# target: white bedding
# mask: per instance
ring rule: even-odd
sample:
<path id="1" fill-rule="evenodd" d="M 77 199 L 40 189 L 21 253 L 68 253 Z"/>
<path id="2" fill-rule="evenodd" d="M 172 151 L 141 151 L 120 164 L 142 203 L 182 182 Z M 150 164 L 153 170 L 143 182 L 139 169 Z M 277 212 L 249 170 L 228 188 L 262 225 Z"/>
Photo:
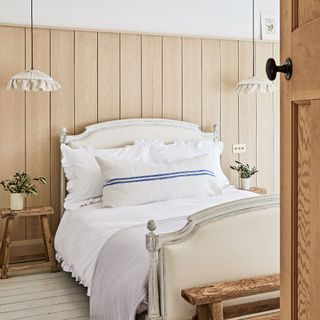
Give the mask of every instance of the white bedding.
<path id="1" fill-rule="evenodd" d="M 223 195 L 212 197 L 181 199 L 177 199 L 137 206 L 116 208 L 102 208 L 101 202 L 85 206 L 72 211 L 66 211 L 61 221 L 55 237 L 55 247 L 57 254 L 57 259 L 62 262 L 62 266 L 65 271 L 72 272 L 72 276 L 88 288 L 88 295 L 90 295 L 95 266 L 101 249 L 107 240 L 115 233 L 125 228 L 144 223 L 151 219 L 158 221 L 170 218 L 188 216 L 203 209 L 235 200 L 257 196 L 255 193 L 236 189 L 231 187 L 224 190 Z"/>

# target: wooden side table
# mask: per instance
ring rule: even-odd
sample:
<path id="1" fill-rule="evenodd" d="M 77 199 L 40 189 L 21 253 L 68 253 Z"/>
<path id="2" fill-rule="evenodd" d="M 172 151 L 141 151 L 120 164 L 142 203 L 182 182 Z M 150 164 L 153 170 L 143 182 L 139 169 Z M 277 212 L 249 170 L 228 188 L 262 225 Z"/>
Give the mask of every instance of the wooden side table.
<path id="1" fill-rule="evenodd" d="M 243 191 L 248 191 L 253 192 L 260 195 L 266 195 L 268 192 L 266 188 L 258 187 L 250 187 L 250 189 L 249 190 L 245 190 Z M 242 190 L 244 189 L 238 188 L 236 189 Z"/>
<path id="2" fill-rule="evenodd" d="M 266 195 L 267 193 L 267 189 L 259 187 L 251 187 L 249 191 L 262 195 Z"/>
<path id="3" fill-rule="evenodd" d="M 51 234 L 48 220 L 48 216 L 54 213 L 53 207 L 35 207 L 33 208 L 28 208 L 23 210 L 15 211 L 8 209 L 0 209 L 0 219 L 6 219 L 5 227 L 0 253 L 0 266 L 1 270 L 0 279 L 4 279 L 8 278 L 8 271 L 24 270 L 34 268 L 44 267 L 51 266 L 51 272 L 57 272 L 59 271 L 56 259 L 55 258 L 55 253 L 53 245 L 53 240 Z M 47 260 L 39 263 L 20 266 L 16 266 L 10 265 L 10 246 L 12 242 L 11 238 L 12 236 L 12 227 L 13 223 L 16 218 L 25 217 L 30 217 L 33 216 L 39 216 L 40 219 L 44 245 L 47 258 Z"/>

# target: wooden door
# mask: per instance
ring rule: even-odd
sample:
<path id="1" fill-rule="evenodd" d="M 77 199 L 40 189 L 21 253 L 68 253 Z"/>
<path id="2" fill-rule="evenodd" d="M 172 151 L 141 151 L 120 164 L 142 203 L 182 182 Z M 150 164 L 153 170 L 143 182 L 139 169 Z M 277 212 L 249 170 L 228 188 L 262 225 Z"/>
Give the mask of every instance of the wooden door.
<path id="1" fill-rule="evenodd" d="M 281 0 L 281 59 L 283 63 L 287 57 L 291 57 L 293 64 L 293 73 L 290 81 L 285 80 L 283 75 L 281 81 L 281 320 L 320 320 L 320 0 Z"/>

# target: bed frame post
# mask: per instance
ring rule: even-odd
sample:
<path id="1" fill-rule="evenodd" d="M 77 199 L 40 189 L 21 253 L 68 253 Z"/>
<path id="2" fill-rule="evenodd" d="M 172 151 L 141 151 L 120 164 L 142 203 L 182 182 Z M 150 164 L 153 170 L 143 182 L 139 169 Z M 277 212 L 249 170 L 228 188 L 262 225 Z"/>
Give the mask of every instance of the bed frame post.
<path id="1" fill-rule="evenodd" d="M 60 217 L 62 217 L 64 212 L 64 202 L 66 190 L 65 182 L 65 178 L 64 171 L 62 165 L 60 165 Z M 63 144 L 67 143 L 66 142 L 67 129 L 64 126 L 60 131 L 60 145 Z"/>
<path id="2" fill-rule="evenodd" d="M 156 229 L 156 224 L 154 220 L 150 220 L 147 225 L 149 232 L 146 236 L 146 247 L 149 252 L 149 261 L 148 296 L 148 314 L 146 318 L 148 320 L 162 320 L 162 316 L 160 314 L 159 295 L 158 272 L 158 253 L 159 249 L 158 236 L 154 232 Z"/>
<path id="3" fill-rule="evenodd" d="M 213 140 L 214 142 L 218 142 L 220 141 L 220 137 L 219 126 L 217 124 L 213 124 Z"/>

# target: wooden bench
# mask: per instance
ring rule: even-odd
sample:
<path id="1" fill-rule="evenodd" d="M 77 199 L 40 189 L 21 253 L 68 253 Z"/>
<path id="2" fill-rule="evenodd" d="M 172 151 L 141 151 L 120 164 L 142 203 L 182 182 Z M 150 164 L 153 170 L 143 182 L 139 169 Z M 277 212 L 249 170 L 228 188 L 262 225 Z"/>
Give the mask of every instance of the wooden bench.
<path id="1" fill-rule="evenodd" d="M 196 307 L 196 315 L 193 319 L 202 320 L 221 320 L 244 316 L 249 316 L 245 319 L 256 320 L 276 320 L 280 319 L 279 312 L 273 312 L 280 308 L 280 302 L 278 298 L 256 301 L 227 307 L 223 308 L 223 302 L 229 300 L 261 294 L 279 291 L 280 287 L 280 279 L 279 274 L 265 276 L 252 278 L 233 281 L 223 282 L 203 287 L 196 287 L 182 290 L 181 293 L 182 297 L 188 302 Z M 272 311 L 272 313 L 261 315 L 254 315 L 260 313 L 266 312 L 268 311 Z"/>

